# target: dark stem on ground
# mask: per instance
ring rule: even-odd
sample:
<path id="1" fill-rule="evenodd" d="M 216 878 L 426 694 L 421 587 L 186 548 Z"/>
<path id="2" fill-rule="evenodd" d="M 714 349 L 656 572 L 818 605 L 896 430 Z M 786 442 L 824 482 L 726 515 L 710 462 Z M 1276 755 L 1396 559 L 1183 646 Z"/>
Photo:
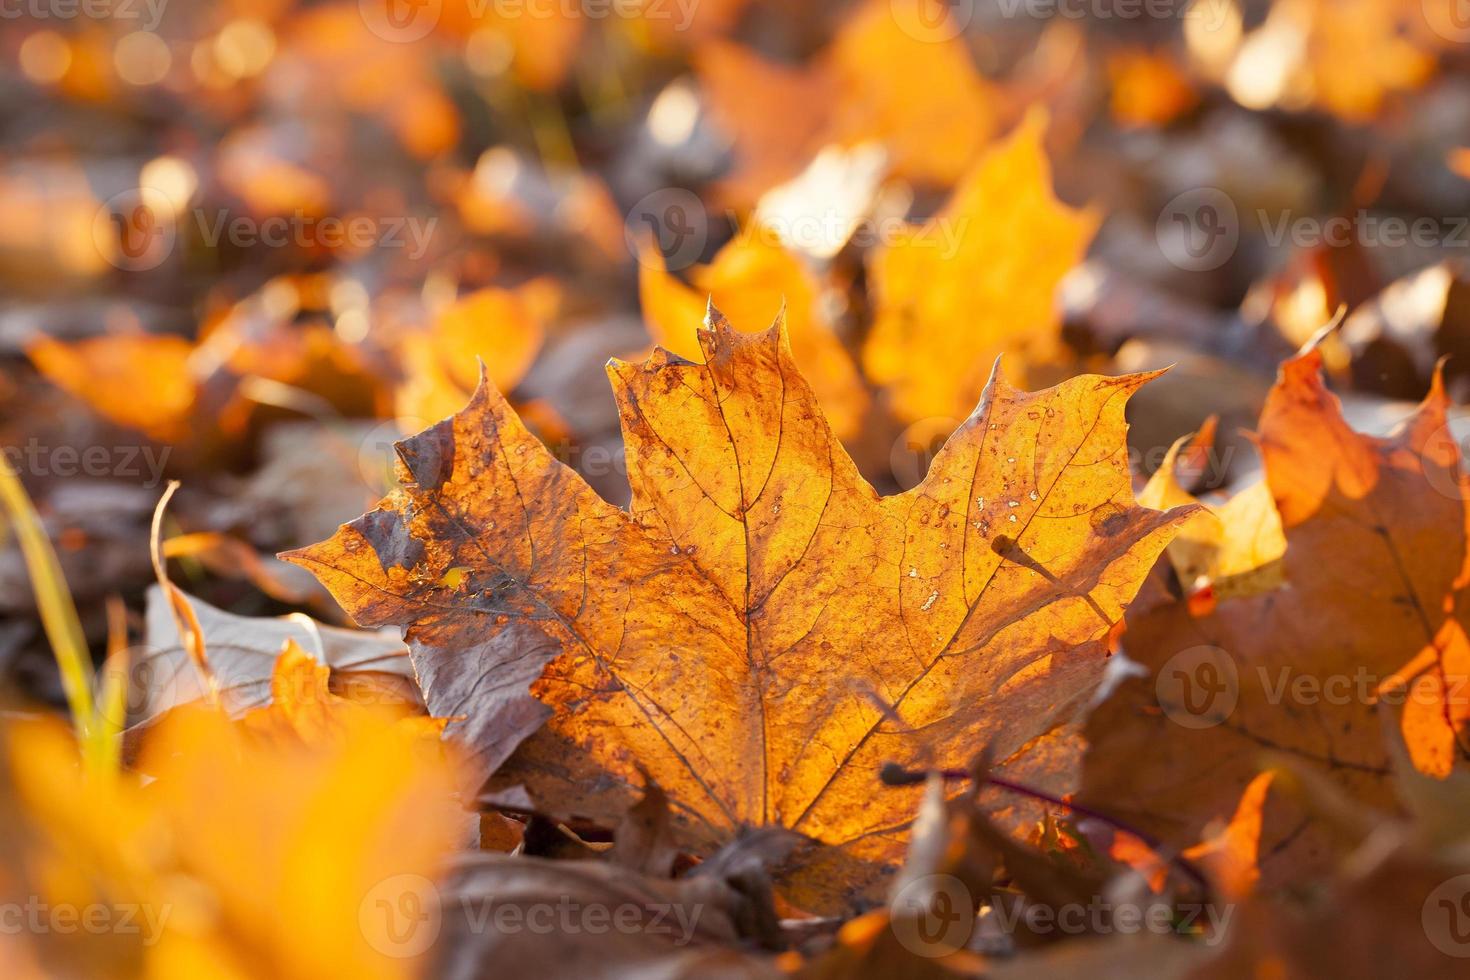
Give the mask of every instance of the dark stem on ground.
<path id="1" fill-rule="evenodd" d="M 1176 867 L 1194 882 L 1206 896 L 1212 893 L 1212 889 L 1206 876 L 1193 862 L 1174 852 L 1159 838 L 1122 820 L 1085 805 L 1066 800 L 1041 790 L 999 776 L 987 775 L 983 777 L 984 784 L 1018 794 L 1105 824 L 1142 842 L 1163 861 Z M 571 821 L 553 816 L 534 809 L 480 800 L 491 809 L 525 821 L 539 817 L 553 824 L 565 824 L 584 841 L 603 842 L 612 841 L 613 834 L 607 829 L 587 821 Z M 883 765 L 880 774 L 881 781 L 888 786 L 910 786 L 925 783 L 932 771 L 946 781 L 962 781 L 975 779 L 975 773 L 957 769 L 929 770 L 908 770 L 894 762 Z"/>
<path id="2" fill-rule="evenodd" d="M 1183 856 L 1172 853 L 1165 843 L 1153 835 L 1112 816 L 1085 805 L 1069 801 L 1035 788 L 998 776 L 984 775 L 983 783 L 1068 810 L 1080 816 L 1096 820 L 1137 839 L 1148 847 L 1162 860 L 1180 869 L 1207 895 L 1211 892 L 1208 879 L 1200 869 Z M 953 769 L 933 770 L 909 770 L 890 762 L 881 769 L 881 780 L 889 786 L 903 786 L 921 784 L 933 773 L 948 781 L 974 780 L 976 774 L 966 770 Z"/>

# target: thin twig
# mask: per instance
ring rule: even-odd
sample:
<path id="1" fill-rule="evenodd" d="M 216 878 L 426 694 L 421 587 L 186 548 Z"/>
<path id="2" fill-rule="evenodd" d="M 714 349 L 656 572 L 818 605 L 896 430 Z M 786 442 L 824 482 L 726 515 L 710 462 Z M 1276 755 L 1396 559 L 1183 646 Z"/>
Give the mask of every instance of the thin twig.
<path id="1" fill-rule="evenodd" d="M 1076 814 L 1096 820 L 1137 839 L 1150 848 L 1160 859 L 1177 867 L 1193 880 L 1206 893 L 1212 891 L 1208 880 L 1202 871 L 1189 860 L 1178 854 L 1170 854 L 1167 845 L 1157 837 L 1122 820 L 1087 806 L 1066 800 L 1041 790 L 1002 777 L 987 775 L 982 778 L 985 784 L 1010 791 L 1055 806 L 1065 808 Z M 947 781 L 971 780 L 975 775 L 969 771 L 953 769 L 912 771 L 891 763 L 882 768 L 881 778 L 884 783 L 893 786 L 912 785 L 924 782 L 932 772 Z"/>

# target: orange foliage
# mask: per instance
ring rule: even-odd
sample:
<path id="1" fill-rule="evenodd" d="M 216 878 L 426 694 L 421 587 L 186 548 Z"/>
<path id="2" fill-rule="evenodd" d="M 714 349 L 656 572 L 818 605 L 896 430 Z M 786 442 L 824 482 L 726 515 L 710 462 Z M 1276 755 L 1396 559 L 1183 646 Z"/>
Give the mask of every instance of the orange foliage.
<path id="1" fill-rule="evenodd" d="M 704 363 L 690 364 L 661 351 L 642 364 L 609 367 L 622 418 L 634 495 L 630 513 L 607 504 L 531 436 L 492 385 L 483 384 L 464 412 L 399 445 L 404 487 L 326 542 L 284 556 L 312 570 L 361 624 L 407 626 L 431 713 L 452 702 L 478 744 L 517 741 L 539 725 L 487 698 L 540 673 L 532 691 L 553 713 L 545 731 L 521 746 L 522 777 L 535 792 L 581 813 L 617 813 L 625 799 L 591 786 L 640 785 L 644 769 L 667 792 L 683 840 L 716 844 L 751 826 L 780 825 L 841 848 L 847 859 L 882 864 L 897 860 L 916 799 L 911 792 L 875 790 L 882 763 L 964 765 L 976 745 L 989 744 L 1006 765 L 1026 755 L 1027 744 L 1065 721 L 1099 681 L 1109 629 L 1188 509 L 1165 514 L 1135 506 L 1123 441 L 1125 402 L 1148 377 L 1084 377 L 1033 395 L 994 381 L 975 413 L 935 460 L 924 483 L 904 495 L 882 498 L 856 473 L 792 358 L 781 324 L 762 334 L 740 334 L 714 313 L 699 338 Z M 815 876 L 794 889 L 799 901 L 830 908 L 837 894 L 869 888 L 872 871 Z M 590 764 L 600 779 L 569 771 Z"/>

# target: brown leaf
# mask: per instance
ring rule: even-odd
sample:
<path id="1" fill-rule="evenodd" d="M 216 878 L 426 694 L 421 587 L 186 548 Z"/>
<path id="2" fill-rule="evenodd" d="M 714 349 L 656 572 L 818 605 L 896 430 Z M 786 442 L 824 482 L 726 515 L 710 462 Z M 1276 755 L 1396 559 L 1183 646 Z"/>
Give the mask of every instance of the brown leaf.
<path id="1" fill-rule="evenodd" d="M 630 808 L 618 828 L 613 846 L 608 855 L 613 862 L 636 872 L 654 877 L 669 877 L 679 852 L 670 837 L 670 816 L 667 796 L 657 784 L 650 781 L 638 803 Z"/>
<path id="2" fill-rule="evenodd" d="M 1183 848 L 1198 840 L 1210 820 L 1227 820 L 1268 753 L 1284 753 L 1326 776 L 1364 803 L 1388 807 L 1393 800 L 1388 751 L 1375 703 L 1382 696 L 1406 704 L 1401 725 L 1416 767 L 1443 776 L 1463 757 L 1467 496 L 1445 420 L 1446 400 L 1439 384 L 1397 434 L 1383 439 L 1350 430 L 1321 378 L 1319 355 L 1309 352 L 1286 363 L 1262 413 L 1259 435 L 1268 489 L 1285 536 L 1280 588 L 1222 599 L 1209 615 L 1192 615 L 1188 602 L 1150 584 L 1130 614 L 1124 648 L 1151 676 L 1126 683 L 1090 718 L 1082 797 Z M 1263 884 L 1328 860 L 1349 841 L 1270 794 L 1260 845 Z M 1219 517 L 1240 513 L 1228 504 Z M 1243 529 L 1226 527 L 1227 540 Z"/>
<path id="3" fill-rule="evenodd" d="M 562 861 L 486 854 L 477 856 L 441 892 L 431 911 L 438 916 L 437 960 L 427 975 L 462 980 L 503 973 L 544 978 L 580 978 L 592 976 L 633 980 L 693 978 L 773 978 L 779 975 L 771 961 L 736 949 L 740 894 L 721 881 L 706 877 L 676 881 L 643 876 L 601 861 Z"/>

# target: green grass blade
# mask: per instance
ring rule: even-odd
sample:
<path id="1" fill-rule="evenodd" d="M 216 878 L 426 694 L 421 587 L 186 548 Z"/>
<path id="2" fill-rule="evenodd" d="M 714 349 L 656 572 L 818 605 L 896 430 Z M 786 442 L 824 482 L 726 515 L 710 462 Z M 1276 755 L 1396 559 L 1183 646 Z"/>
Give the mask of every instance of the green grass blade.
<path id="1" fill-rule="evenodd" d="M 57 661 L 64 692 L 72 713 L 79 740 L 93 759 L 92 733 L 95 729 L 92 690 L 93 673 L 90 654 L 72 596 L 63 576 L 57 557 L 26 491 L 7 459 L 0 453 L 0 498 L 15 530 L 32 583 L 43 625 Z"/>

